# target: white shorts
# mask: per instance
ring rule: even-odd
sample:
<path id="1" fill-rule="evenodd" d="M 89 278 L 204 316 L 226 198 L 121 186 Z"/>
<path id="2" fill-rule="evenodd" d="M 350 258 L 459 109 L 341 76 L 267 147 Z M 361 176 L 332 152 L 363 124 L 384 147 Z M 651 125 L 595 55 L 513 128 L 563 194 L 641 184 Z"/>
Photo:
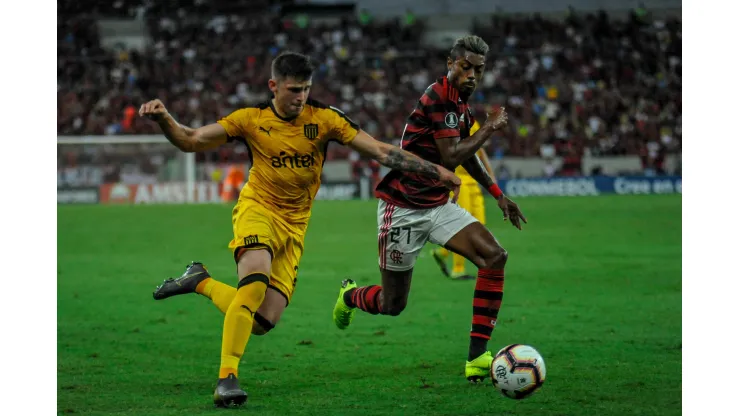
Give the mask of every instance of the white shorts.
<path id="1" fill-rule="evenodd" d="M 440 206 L 428 209 L 409 209 L 395 206 L 379 199 L 378 212 L 378 227 L 379 261 L 381 269 L 396 271 L 405 271 L 413 268 L 417 257 L 427 241 L 443 246 L 455 235 L 471 223 L 478 222 L 469 212 L 458 205 L 451 202 Z"/>

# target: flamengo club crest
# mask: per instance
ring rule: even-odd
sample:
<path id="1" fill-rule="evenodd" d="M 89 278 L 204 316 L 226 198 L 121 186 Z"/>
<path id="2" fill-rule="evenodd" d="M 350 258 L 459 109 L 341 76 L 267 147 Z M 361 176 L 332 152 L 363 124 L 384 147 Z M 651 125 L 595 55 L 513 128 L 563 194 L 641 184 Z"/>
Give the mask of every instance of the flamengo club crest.
<path id="1" fill-rule="evenodd" d="M 305 124 L 304 127 L 304 135 L 310 140 L 317 138 L 319 133 L 318 124 Z"/>

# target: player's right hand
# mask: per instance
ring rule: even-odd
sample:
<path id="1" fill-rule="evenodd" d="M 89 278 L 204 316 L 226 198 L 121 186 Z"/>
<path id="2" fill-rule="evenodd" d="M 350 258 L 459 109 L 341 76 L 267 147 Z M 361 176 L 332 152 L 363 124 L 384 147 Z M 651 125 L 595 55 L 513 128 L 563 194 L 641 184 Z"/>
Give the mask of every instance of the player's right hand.
<path id="1" fill-rule="evenodd" d="M 457 202 L 460 192 L 461 182 L 460 178 L 456 176 L 453 172 L 441 166 L 437 166 L 440 173 L 440 180 L 447 188 L 451 190 L 453 194 L 452 199 L 453 203 Z"/>
<path id="2" fill-rule="evenodd" d="M 152 120 L 157 121 L 161 120 L 168 112 L 161 100 L 155 99 L 144 104 L 140 107 L 139 114 L 141 116 L 146 117 Z"/>
<path id="3" fill-rule="evenodd" d="M 492 130 L 498 130 L 506 126 L 508 122 L 508 116 L 506 112 L 505 107 L 499 107 L 487 114 L 487 118 L 484 124 L 494 129 Z"/>
<path id="4" fill-rule="evenodd" d="M 520 230 L 522 230 L 521 224 L 520 220 L 526 224 L 527 220 L 520 209 L 517 204 L 504 195 L 498 199 L 498 207 L 502 210 L 504 217 L 504 221 L 509 220 L 513 226 Z"/>

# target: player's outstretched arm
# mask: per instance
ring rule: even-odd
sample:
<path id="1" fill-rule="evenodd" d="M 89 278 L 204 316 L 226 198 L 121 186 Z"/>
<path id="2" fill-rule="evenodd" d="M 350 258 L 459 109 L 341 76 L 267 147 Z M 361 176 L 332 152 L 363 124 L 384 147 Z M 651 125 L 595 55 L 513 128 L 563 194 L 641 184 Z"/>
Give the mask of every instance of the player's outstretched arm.
<path id="1" fill-rule="evenodd" d="M 441 156 L 444 166 L 454 168 L 461 165 L 466 161 L 473 157 L 480 148 L 491 136 L 495 131 L 504 127 L 508 121 L 508 117 L 503 107 L 493 111 L 479 130 L 472 135 L 462 140 L 458 137 L 453 137 L 436 139 L 435 141 Z"/>
<path id="2" fill-rule="evenodd" d="M 486 153 L 482 151 L 463 163 L 462 165 L 466 170 L 477 182 L 485 187 L 493 197 L 497 199 L 497 204 L 502 211 L 504 216 L 504 220 L 510 220 L 513 226 L 521 230 L 521 221 L 527 223 L 526 217 L 523 214 L 517 204 L 506 196 L 497 184 Z"/>
<path id="3" fill-rule="evenodd" d="M 415 173 L 439 180 L 446 186 L 454 191 L 453 200 L 456 200 L 460 184 L 460 180 L 454 173 L 443 167 L 430 162 L 402 149 L 377 140 L 372 137 L 362 130 L 360 130 L 355 137 L 348 145 L 355 150 L 376 160 L 383 165 L 396 170 Z"/>
<path id="4" fill-rule="evenodd" d="M 495 178 L 493 173 L 487 160 L 487 156 L 481 148 L 474 156 L 463 162 L 461 166 L 470 174 L 470 176 L 487 189 L 491 188 L 495 183 Z"/>
<path id="5" fill-rule="evenodd" d="M 175 146 L 183 152 L 195 152 L 207 150 L 215 148 L 227 142 L 227 133 L 224 127 L 217 123 L 211 124 L 195 129 L 179 124 L 168 112 L 161 100 L 155 99 L 142 105 L 139 111 L 139 115 L 146 117 L 156 122 L 162 130 L 167 139 Z"/>
<path id="6" fill-rule="evenodd" d="M 477 153 L 476 154 L 480 160 L 481 163 L 490 177 L 495 181 L 495 178 L 492 167 L 490 164 L 489 158 L 483 149 L 479 149 Z"/>

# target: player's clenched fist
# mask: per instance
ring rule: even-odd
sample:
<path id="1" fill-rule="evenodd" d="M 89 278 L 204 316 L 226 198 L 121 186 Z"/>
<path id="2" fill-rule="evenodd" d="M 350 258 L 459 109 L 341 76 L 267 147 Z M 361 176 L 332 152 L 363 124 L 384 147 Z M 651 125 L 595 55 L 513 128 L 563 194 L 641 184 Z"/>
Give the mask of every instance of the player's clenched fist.
<path id="1" fill-rule="evenodd" d="M 141 116 L 143 116 L 155 121 L 159 121 L 167 114 L 167 110 L 161 100 L 155 99 L 144 104 L 140 107 L 139 114 Z"/>
<path id="2" fill-rule="evenodd" d="M 508 121 L 508 116 L 506 112 L 505 107 L 499 107 L 488 114 L 485 124 L 491 127 L 495 130 L 500 129 L 507 125 Z"/>

